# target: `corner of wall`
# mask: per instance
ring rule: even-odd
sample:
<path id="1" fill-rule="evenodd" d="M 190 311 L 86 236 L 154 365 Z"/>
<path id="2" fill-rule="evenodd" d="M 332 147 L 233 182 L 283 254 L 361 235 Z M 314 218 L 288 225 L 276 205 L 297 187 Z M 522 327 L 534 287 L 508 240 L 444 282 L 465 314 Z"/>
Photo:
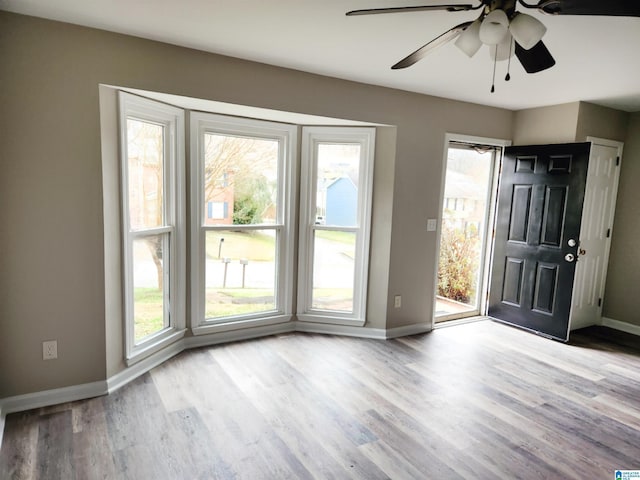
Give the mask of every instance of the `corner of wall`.
<path id="1" fill-rule="evenodd" d="M 638 314 L 640 307 L 640 299 L 637 294 L 637 286 L 640 281 L 640 256 L 637 252 L 637 239 L 640 235 L 640 224 L 638 220 L 637 206 L 640 202 L 640 190 L 637 185 L 640 178 L 640 112 L 629 114 L 629 120 L 624 140 L 625 144 L 621 166 L 620 179 L 614 224 L 604 298 L 603 315 L 631 324 L 640 325 Z"/>
<path id="2" fill-rule="evenodd" d="M 123 340 L 122 297 L 120 260 L 121 256 L 120 210 L 119 195 L 103 196 L 104 241 L 105 303 L 106 379 L 121 371 L 126 367 L 123 361 L 124 355 Z M 119 192 L 118 140 L 117 121 L 118 112 L 117 101 L 117 90 L 100 84 L 99 90 L 102 167 L 102 183 L 104 192 Z"/>
<path id="3" fill-rule="evenodd" d="M 3 437 L 5 425 L 5 414 L 3 411 L 2 405 L 0 402 L 0 452 L 1 450 L 3 441 Z"/>
<path id="4" fill-rule="evenodd" d="M 516 111 L 514 115 L 513 144 L 516 145 L 562 143 L 574 142 L 575 138 L 580 106 L 580 102 L 572 102 L 572 103 L 527 109 Z"/>
<path id="5" fill-rule="evenodd" d="M 385 329 L 387 320 L 387 302 L 389 295 L 389 274 L 393 209 L 394 185 L 396 146 L 396 139 L 397 131 L 396 127 L 376 127 L 376 138 L 371 233 L 371 249 L 369 261 L 368 297 L 367 304 L 367 327 L 379 329 Z"/>
<path id="6" fill-rule="evenodd" d="M 627 135 L 627 130 L 630 118 L 630 113 L 603 106 L 587 102 L 581 101 L 579 105 L 575 136 L 575 141 L 580 142 L 585 142 L 588 136 L 593 136 L 610 140 L 620 141 L 624 141 Z"/>

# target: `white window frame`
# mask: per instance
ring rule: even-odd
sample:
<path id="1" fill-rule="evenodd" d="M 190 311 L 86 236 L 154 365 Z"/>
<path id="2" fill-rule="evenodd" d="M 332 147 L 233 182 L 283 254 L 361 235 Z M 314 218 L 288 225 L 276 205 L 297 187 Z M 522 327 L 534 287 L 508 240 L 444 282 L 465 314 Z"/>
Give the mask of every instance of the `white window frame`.
<path id="1" fill-rule="evenodd" d="M 436 322 L 437 293 L 438 277 L 438 267 L 440 258 L 441 242 L 441 229 L 445 204 L 445 197 L 446 179 L 449 148 L 454 144 L 488 145 L 496 148 L 492 175 L 489 181 L 485 222 L 485 238 L 482 246 L 481 267 L 482 272 L 479 278 L 479 289 L 478 314 L 486 315 L 488 304 L 488 291 L 492 250 L 491 230 L 494 226 L 496 219 L 497 196 L 502 157 L 504 153 L 504 148 L 511 145 L 511 141 L 508 140 L 451 133 L 446 133 L 444 141 L 440 188 L 441 195 L 439 205 L 437 222 L 438 228 L 435 260 L 433 300 L 432 329 L 439 323 L 443 325 L 454 316 L 443 315 L 438 317 L 440 322 Z"/>
<path id="2" fill-rule="evenodd" d="M 296 174 L 296 155 L 298 127 L 293 125 L 199 112 L 190 112 L 191 187 L 191 329 L 194 335 L 206 334 L 242 328 L 288 322 L 292 318 L 293 288 L 293 235 L 295 222 Z M 205 225 L 204 164 L 204 133 L 243 136 L 276 140 L 280 143 L 278 163 L 279 189 L 277 220 L 276 224 L 250 225 Z M 245 230 L 274 229 L 278 236 L 278 246 L 275 265 L 277 278 L 275 289 L 276 301 L 275 309 L 271 311 L 212 319 L 205 319 L 205 236 L 207 231 L 226 230 L 230 229 Z"/>
<path id="3" fill-rule="evenodd" d="M 184 110 L 123 92 L 119 92 L 119 130 L 121 166 L 121 178 L 123 258 L 123 265 L 125 352 L 127 365 L 131 365 L 147 357 L 183 337 L 185 333 L 185 269 L 186 247 L 184 231 L 185 225 L 184 123 Z M 133 230 L 130 227 L 129 208 L 127 132 L 127 117 L 160 125 L 165 128 L 164 145 L 163 194 L 164 224 L 158 227 Z M 165 313 L 169 319 L 169 326 L 137 343 L 134 336 L 134 313 L 133 244 L 136 239 L 158 234 L 165 234 L 169 237 L 168 262 L 164 262 L 165 287 L 169 301 Z"/>
<path id="4" fill-rule="evenodd" d="M 366 309 L 368 280 L 374 159 L 375 149 L 375 128 L 337 127 L 304 127 L 302 131 L 301 201 L 300 211 L 297 317 L 298 321 L 356 326 L 363 326 L 366 320 Z M 317 172 L 317 158 L 318 144 L 359 144 L 361 148 L 358 185 L 357 225 L 353 227 L 341 227 L 316 224 Z M 354 274 L 354 288 L 353 309 L 352 313 L 314 309 L 312 306 L 314 235 L 315 230 L 325 230 L 351 232 L 356 234 Z"/>

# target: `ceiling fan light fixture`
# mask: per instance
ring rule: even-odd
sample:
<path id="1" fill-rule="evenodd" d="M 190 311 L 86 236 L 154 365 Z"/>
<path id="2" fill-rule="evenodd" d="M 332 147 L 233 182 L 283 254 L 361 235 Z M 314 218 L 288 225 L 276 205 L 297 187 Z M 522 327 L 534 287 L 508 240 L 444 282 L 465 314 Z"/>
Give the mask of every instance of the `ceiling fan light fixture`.
<path id="1" fill-rule="evenodd" d="M 503 10 L 497 9 L 489 13 L 483 20 L 479 30 L 479 37 L 482 43 L 489 45 L 498 45 L 505 37 L 509 28 L 509 21 L 506 14 Z"/>
<path id="2" fill-rule="evenodd" d="M 500 62 L 508 59 L 514 55 L 514 48 L 512 48 L 512 44 L 513 38 L 511 34 L 507 33 L 501 42 L 498 44 L 489 48 L 491 60 Z"/>
<path id="3" fill-rule="evenodd" d="M 522 13 L 517 13 L 510 23 L 509 28 L 516 42 L 526 50 L 528 50 L 535 46 L 542 38 L 546 32 L 546 27 L 541 21 L 530 15 Z"/>
<path id="4" fill-rule="evenodd" d="M 479 32 L 481 24 L 481 19 L 477 19 L 459 35 L 454 44 L 469 57 L 473 57 L 481 47 L 483 44 L 479 37 Z"/>

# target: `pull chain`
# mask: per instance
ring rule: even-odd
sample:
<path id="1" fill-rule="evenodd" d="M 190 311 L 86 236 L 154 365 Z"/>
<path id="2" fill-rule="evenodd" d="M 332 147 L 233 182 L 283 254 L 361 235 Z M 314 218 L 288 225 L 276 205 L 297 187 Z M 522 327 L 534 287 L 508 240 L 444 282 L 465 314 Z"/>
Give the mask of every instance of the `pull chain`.
<path id="1" fill-rule="evenodd" d="M 505 79 L 505 81 L 509 81 L 511 77 L 510 76 L 510 69 L 511 57 L 513 45 L 513 39 L 510 43 L 509 50 L 508 64 L 507 73 Z"/>
<path id="2" fill-rule="evenodd" d="M 496 44 L 495 49 L 494 63 L 493 74 L 491 90 L 491 94 L 495 92 L 495 79 L 497 60 L 497 51 L 498 47 Z"/>

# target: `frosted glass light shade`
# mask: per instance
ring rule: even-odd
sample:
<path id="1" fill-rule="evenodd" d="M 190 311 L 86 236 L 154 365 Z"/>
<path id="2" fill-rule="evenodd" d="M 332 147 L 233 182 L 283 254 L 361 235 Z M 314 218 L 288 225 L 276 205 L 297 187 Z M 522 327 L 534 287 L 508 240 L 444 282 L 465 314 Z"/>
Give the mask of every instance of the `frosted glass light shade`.
<path id="1" fill-rule="evenodd" d="M 495 45 L 501 42 L 504 38 L 508 31 L 509 23 L 506 13 L 502 10 L 496 9 L 489 13 L 483 20 L 479 30 L 479 37 L 482 43 L 489 45 Z"/>
<path id="2" fill-rule="evenodd" d="M 479 32 L 481 24 L 481 20 L 477 19 L 459 35 L 455 43 L 455 45 L 469 57 L 473 57 L 481 47 L 482 43 L 479 37 Z"/>
<path id="3" fill-rule="evenodd" d="M 535 46 L 542 38 L 547 30 L 544 24 L 534 17 L 530 15 L 522 13 L 517 13 L 510 23 L 509 28 L 515 40 L 526 50 L 528 50 Z"/>
<path id="4" fill-rule="evenodd" d="M 511 56 L 515 55 L 515 49 L 512 44 L 513 38 L 511 34 L 507 33 L 501 42 L 497 45 L 492 45 L 489 47 L 491 60 L 501 61 L 506 60 Z"/>

